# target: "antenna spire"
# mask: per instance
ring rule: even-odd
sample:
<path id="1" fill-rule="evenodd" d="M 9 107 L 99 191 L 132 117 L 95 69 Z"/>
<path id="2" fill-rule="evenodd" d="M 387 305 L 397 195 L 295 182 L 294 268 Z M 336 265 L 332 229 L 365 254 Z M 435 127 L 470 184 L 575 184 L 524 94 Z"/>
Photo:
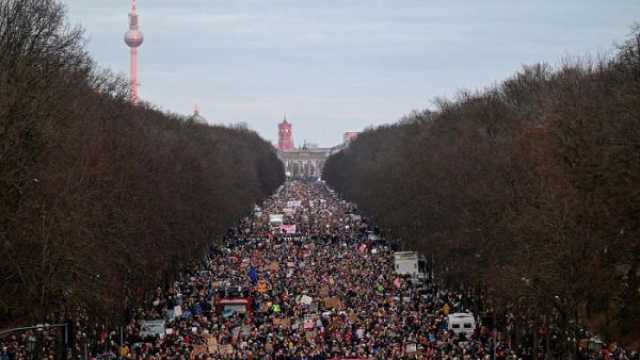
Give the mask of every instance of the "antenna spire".
<path id="1" fill-rule="evenodd" d="M 132 5 L 129 14 L 129 30 L 125 34 L 125 42 L 130 49 L 130 91 L 131 103 L 136 104 L 138 100 L 138 49 L 142 44 L 144 40 L 144 37 L 142 33 L 139 29 L 138 15 L 136 10 L 136 0 L 131 0 Z"/>

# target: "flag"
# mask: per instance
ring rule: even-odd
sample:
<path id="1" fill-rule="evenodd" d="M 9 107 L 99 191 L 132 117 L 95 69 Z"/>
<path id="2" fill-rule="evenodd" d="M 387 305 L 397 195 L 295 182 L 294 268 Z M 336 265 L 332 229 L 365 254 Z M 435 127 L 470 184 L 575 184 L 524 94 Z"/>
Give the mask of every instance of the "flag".
<path id="1" fill-rule="evenodd" d="M 255 286 L 257 282 L 257 272 L 254 266 L 251 266 L 249 269 L 248 274 L 249 278 L 250 278 L 253 285 Z"/>

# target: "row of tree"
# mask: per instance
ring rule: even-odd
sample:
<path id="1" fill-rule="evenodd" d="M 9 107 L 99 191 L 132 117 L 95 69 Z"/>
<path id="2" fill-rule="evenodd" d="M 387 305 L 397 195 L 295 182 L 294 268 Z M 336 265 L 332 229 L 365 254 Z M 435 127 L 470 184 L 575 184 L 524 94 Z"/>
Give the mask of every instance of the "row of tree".
<path id="1" fill-rule="evenodd" d="M 521 320 L 535 327 L 552 324 L 572 337 L 579 324 L 606 325 L 598 328 L 610 335 L 637 333 L 640 321 L 640 37 L 639 31 L 607 59 L 571 61 L 555 68 L 542 64 L 527 67 L 495 87 L 475 92 L 463 92 L 452 100 L 438 100 L 434 111 L 414 112 L 396 124 L 364 131 L 348 148 L 328 158 L 323 176 L 329 184 L 372 216 L 393 236 L 401 239 L 404 247 L 433 254 L 441 275 L 450 284 L 472 286 L 489 299 L 498 310 L 520 305 L 527 312 Z"/>
<path id="2" fill-rule="evenodd" d="M 177 115 L 161 112 L 148 105 L 134 106 L 128 102 L 126 81 L 98 69 L 85 50 L 82 29 L 67 26 L 63 5 L 53 0 L 5 0 L 0 3 L 0 255 L 0 323 L 43 319 L 54 311 L 67 312 L 83 309 L 91 314 L 117 320 L 128 303 L 140 301 L 146 292 L 169 279 L 188 262 L 203 255 L 210 244 L 257 202 L 273 192 L 284 180 L 284 170 L 272 146 L 253 132 L 241 127 L 206 126 Z"/>

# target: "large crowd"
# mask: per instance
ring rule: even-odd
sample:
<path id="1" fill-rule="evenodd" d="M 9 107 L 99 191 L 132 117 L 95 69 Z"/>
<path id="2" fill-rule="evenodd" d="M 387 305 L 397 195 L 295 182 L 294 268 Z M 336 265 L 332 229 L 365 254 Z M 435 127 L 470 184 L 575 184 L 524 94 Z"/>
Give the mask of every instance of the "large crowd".
<path id="1" fill-rule="evenodd" d="M 394 274 L 393 249 L 377 235 L 377 229 L 356 211 L 353 205 L 342 200 L 322 183 L 293 181 L 287 183 L 250 216 L 228 231 L 222 245 L 212 246 L 204 262 L 186 272 L 169 288 L 158 288 L 148 306 L 137 309 L 121 334 L 105 329 L 99 331 L 88 352 L 93 357 L 107 359 L 438 359 L 489 359 L 494 356 L 499 359 L 532 358 L 526 349 L 509 347 L 507 341 L 494 343 L 492 331 L 480 324 L 469 336 L 450 331 L 447 323 L 448 313 L 469 311 L 477 306 L 462 293 L 439 288 L 429 277 L 419 280 Z M 614 351 L 584 352 L 585 358 L 638 359 L 638 355 L 619 348 Z M 9 356 L 6 343 L 0 360 L 17 358 Z"/>

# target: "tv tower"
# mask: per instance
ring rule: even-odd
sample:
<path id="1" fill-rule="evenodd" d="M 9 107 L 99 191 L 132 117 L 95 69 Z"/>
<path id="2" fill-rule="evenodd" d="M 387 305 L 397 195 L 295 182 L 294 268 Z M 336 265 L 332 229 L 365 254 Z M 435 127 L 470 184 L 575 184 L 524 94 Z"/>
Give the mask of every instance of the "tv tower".
<path id="1" fill-rule="evenodd" d="M 131 102 L 135 105 L 138 101 L 138 66 L 137 61 L 138 53 L 137 48 L 143 43 L 144 39 L 143 33 L 139 30 L 138 17 L 136 6 L 136 0 L 132 0 L 132 6 L 129 15 L 129 31 L 126 32 L 124 40 L 126 44 L 130 49 L 130 90 Z"/>

